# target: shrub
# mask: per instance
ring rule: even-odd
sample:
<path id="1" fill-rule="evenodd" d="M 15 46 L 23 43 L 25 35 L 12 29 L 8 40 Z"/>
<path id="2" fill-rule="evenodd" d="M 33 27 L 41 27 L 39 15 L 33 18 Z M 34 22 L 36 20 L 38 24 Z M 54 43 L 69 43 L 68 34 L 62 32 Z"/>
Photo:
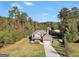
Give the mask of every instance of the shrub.
<path id="1" fill-rule="evenodd" d="M 13 30 L 9 32 L 9 31 L 5 29 L 6 30 L 0 31 L 0 45 L 1 47 L 7 44 L 12 44 L 18 41 L 22 38 L 22 34 L 19 33 Z"/>
<path id="2" fill-rule="evenodd" d="M 4 32 L 2 30 L 0 33 L 0 46 L 1 48 L 4 44 L 4 40 L 3 38 L 4 36 Z"/>

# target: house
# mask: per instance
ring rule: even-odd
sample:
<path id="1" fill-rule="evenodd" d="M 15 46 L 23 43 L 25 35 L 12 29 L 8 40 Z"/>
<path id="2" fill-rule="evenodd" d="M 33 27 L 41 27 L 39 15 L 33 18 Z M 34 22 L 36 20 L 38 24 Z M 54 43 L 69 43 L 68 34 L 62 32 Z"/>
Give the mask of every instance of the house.
<path id="1" fill-rule="evenodd" d="M 49 31 L 52 29 L 49 27 L 45 30 L 37 30 L 31 34 L 31 40 L 30 41 L 34 43 L 35 42 L 39 42 L 37 41 L 42 42 L 43 42 L 43 37 L 47 34 L 49 34 Z"/>
<path id="2" fill-rule="evenodd" d="M 42 37 L 47 33 L 46 30 L 38 30 L 36 31 L 31 34 L 33 42 L 34 40 L 38 40 L 42 41 L 43 40 Z"/>

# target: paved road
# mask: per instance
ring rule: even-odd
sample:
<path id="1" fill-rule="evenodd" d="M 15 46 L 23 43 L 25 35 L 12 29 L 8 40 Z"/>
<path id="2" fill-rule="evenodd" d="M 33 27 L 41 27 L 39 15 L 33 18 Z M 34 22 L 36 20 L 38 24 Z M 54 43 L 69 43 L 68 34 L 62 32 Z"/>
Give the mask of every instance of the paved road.
<path id="1" fill-rule="evenodd" d="M 43 37 L 43 41 L 52 41 L 52 36 L 48 34 L 47 34 Z"/>
<path id="2" fill-rule="evenodd" d="M 49 41 L 43 41 L 43 43 L 45 51 L 46 57 L 60 57 L 60 56 L 56 51 L 51 45 L 51 42 Z"/>
<path id="3" fill-rule="evenodd" d="M 43 38 L 43 43 L 45 51 L 46 57 L 60 57 L 60 56 L 52 46 L 51 44 L 52 38 L 52 36 L 48 34 L 46 34 Z"/>

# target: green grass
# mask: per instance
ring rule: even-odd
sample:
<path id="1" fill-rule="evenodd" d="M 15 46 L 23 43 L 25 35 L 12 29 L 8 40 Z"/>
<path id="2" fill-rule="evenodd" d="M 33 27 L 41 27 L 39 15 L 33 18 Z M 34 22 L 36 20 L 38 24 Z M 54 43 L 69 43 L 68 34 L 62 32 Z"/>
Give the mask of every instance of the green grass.
<path id="1" fill-rule="evenodd" d="M 64 57 L 69 56 L 70 57 L 79 57 L 79 43 L 68 43 L 68 48 L 69 48 L 67 52 L 68 52 L 68 55 L 66 53 L 64 48 L 60 46 L 60 43 L 56 40 L 54 40 L 52 44 L 52 45 L 61 56 Z"/>
<path id="2" fill-rule="evenodd" d="M 53 40 L 52 46 L 53 46 L 58 53 L 59 54 L 61 54 L 59 55 L 63 57 L 66 56 L 65 52 L 63 47 L 61 47 L 59 42 L 57 40 Z"/>
<path id="3" fill-rule="evenodd" d="M 69 45 L 70 49 L 71 50 L 67 52 L 69 52 L 69 56 L 72 57 L 79 57 L 79 43 L 70 43 Z"/>
<path id="4" fill-rule="evenodd" d="M 44 49 L 42 45 L 38 44 L 30 44 L 28 40 L 27 39 L 25 40 L 24 41 L 20 43 L 15 45 L 12 47 L 8 49 L 5 49 L 7 48 L 9 47 L 6 47 L 4 50 L 0 51 L 1 54 L 7 54 L 11 57 L 44 57 L 45 55 Z"/>

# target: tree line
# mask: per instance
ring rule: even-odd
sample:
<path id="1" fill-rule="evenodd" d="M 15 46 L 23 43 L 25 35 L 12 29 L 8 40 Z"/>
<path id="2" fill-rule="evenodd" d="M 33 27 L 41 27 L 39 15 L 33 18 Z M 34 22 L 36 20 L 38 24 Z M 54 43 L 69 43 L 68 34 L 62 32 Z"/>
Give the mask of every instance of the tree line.
<path id="1" fill-rule="evenodd" d="M 8 17 L 3 16 L 5 17 L 0 16 L 0 47 L 4 47 L 8 44 L 12 44 L 22 39 L 23 38 L 27 37 L 29 35 L 33 32 L 37 30 L 42 30 L 40 29 L 44 30 L 45 29 L 49 26 L 51 26 L 51 27 L 55 25 L 56 25 L 55 28 L 57 28 L 57 25 L 56 24 L 51 22 L 41 23 L 35 21 L 25 12 L 20 10 L 17 6 L 13 6 L 8 12 Z"/>

